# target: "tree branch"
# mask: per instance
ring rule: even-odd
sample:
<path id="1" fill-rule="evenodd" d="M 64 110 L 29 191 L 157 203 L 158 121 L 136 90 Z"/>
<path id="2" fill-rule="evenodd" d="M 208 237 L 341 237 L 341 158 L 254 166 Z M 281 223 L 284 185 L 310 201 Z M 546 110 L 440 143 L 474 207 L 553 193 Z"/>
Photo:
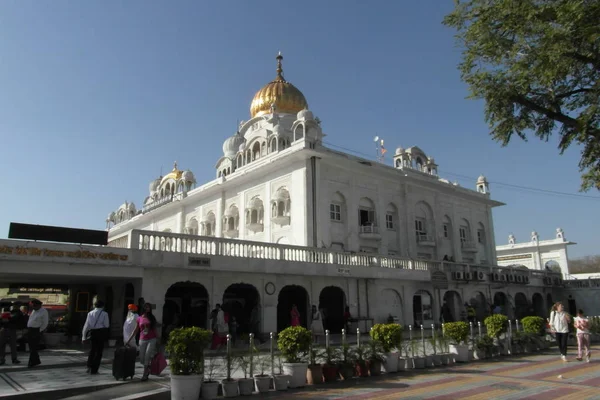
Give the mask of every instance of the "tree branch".
<path id="1" fill-rule="evenodd" d="M 589 88 L 582 88 L 578 89 L 563 93 L 555 96 L 555 98 L 559 99 L 563 99 L 571 96 L 576 94 L 589 92 L 593 89 Z"/>
<path id="2" fill-rule="evenodd" d="M 599 70 L 600 70 L 600 61 L 596 58 L 583 55 L 576 52 L 566 52 L 565 54 L 566 56 L 578 61 L 585 63 L 590 64 L 595 68 Z"/>

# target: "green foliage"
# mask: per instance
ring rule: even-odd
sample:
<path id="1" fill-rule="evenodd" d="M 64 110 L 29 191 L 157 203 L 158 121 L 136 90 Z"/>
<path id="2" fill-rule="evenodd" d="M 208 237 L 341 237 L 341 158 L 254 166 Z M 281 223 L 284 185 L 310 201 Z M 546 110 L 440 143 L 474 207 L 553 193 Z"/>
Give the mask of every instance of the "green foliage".
<path id="1" fill-rule="evenodd" d="M 352 348 L 347 344 L 343 344 L 340 349 L 338 361 L 338 365 L 343 366 L 352 365 L 355 363 L 356 359 L 356 355 Z"/>
<path id="2" fill-rule="evenodd" d="M 481 338 L 477 337 L 474 342 L 474 346 L 479 352 L 483 352 L 486 356 L 490 356 L 494 347 L 494 345 L 493 338 L 487 335 L 483 335 Z"/>
<path id="3" fill-rule="evenodd" d="M 562 154 L 572 143 L 582 145 L 582 154 L 579 164 L 582 175 L 582 189 L 600 188 L 600 56 L 598 48 L 600 37 L 600 1 L 535 0 L 455 0 L 456 7 L 444 20 L 444 24 L 455 29 L 457 41 L 463 52 L 459 68 L 462 80 L 469 85 L 470 97 L 485 100 L 485 117 L 491 129 L 490 136 L 506 146 L 514 134 L 525 140 L 529 130 L 542 140 L 547 140 L 556 131 L 560 134 L 559 149 Z"/>
<path id="4" fill-rule="evenodd" d="M 196 327 L 176 328 L 170 333 L 166 348 L 169 354 L 171 373 L 175 375 L 185 375 L 202 374 L 204 370 L 204 350 L 211 341 L 212 332 Z"/>
<path id="5" fill-rule="evenodd" d="M 367 349 L 367 359 L 372 362 L 377 361 L 382 362 L 385 360 L 384 353 L 384 349 L 380 342 L 374 340 L 370 340 L 366 345 Z"/>
<path id="6" fill-rule="evenodd" d="M 400 347 L 402 340 L 402 335 L 403 333 L 401 325 L 393 323 L 386 324 L 378 324 L 374 325 L 370 333 L 371 338 L 375 341 L 381 344 L 385 352 L 390 352 L 392 349 Z"/>
<path id="7" fill-rule="evenodd" d="M 312 335 L 310 331 L 303 327 L 299 326 L 292 327 L 288 327 L 279 334 L 277 342 L 278 342 L 278 347 L 287 363 L 296 363 L 303 362 L 309 353 L 310 348 L 312 341 Z"/>
<path id="8" fill-rule="evenodd" d="M 501 334 L 505 333 L 507 329 L 508 325 L 508 319 L 505 315 L 499 314 L 495 314 L 488 317 L 483 321 L 486 327 L 488 335 L 493 338 L 499 338 Z"/>
<path id="9" fill-rule="evenodd" d="M 340 357 L 340 351 L 336 347 L 330 346 L 324 350 L 322 354 L 322 356 L 324 359 L 324 363 L 327 365 L 331 366 L 336 365 L 339 363 Z"/>
<path id="10" fill-rule="evenodd" d="M 469 334 L 469 323 L 462 321 L 457 322 L 449 322 L 444 324 L 444 335 L 451 340 L 454 344 L 459 345 L 466 342 Z"/>
<path id="11" fill-rule="evenodd" d="M 545 330 L 545 321 L 543 318 L 535 316 L 527 316 L 529 317 L 524 317 L 521 321 L 523 328 L 525 332 L 534 335 L 540 335 L 544 334 Z"/>

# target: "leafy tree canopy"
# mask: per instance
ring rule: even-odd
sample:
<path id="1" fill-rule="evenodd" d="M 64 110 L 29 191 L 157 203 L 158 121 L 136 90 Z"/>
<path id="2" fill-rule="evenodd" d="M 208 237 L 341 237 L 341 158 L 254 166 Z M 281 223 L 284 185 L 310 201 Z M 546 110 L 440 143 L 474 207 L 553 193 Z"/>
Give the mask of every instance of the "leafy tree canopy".
<path id="1" fill-rule="evenodd" d="M 561 154 L 573 143 L 581 144 L 583 149 L 579 165 L 582 175 L 582 190 L 600 189 L 600 0 L 455 0 L 455 10 L 444 18 L 444 24 L 457 30 L 457 39 L 463 50 L 463 57 L 459 67 L 462 78 L 469 86 L 471 98 L 485 99 L 485 119 L 490 126 L 492 137 L 506 146 L 514 134 L 526 140 L 528 132 L 533 132 L 539 139 L 546 140 L 554 133 L 560 133 L 559 149 Z"/>

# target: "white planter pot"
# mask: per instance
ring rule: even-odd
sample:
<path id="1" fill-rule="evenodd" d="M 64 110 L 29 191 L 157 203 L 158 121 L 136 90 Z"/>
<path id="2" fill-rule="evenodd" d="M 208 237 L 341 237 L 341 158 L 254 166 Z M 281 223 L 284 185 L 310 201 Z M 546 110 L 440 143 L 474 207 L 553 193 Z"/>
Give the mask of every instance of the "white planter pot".
<path id="1" fill-rule="evenodd" d="M 196 400 L 200 397 L 202 382 L 202 375 L 175 375 L 171 374 L 171 400 Z"/>
<path id="2" fill-rule="evenodd" d="M 383 363 L 384 370 L 388 373 L 398 372 L 399 368 L 399 362 L 398 353 L 394 352 L 389 352 L 384 355 L 385 359 Z"/>
<path id="3" fill-rule="evenodd" d="M 283 368 L 284 374 L 289 375 L 290 377 L 288 385 L 289 388 L 295 388 L 302 387 L 306 385 L 306 376 L 308 367 L 308 363 L 283 363 Z"/>
<path id="4" fill-rule="evenodd" d="M 269 391 L 271 381 L 271 377 L 266 375 L 264 376 L 256 376 L 254 377 L 254 381 L 256 386 L 256 390 L 260 393 L 264 393 Z"/>
<path id="5" fill-rule="evenodd" d="M 441 363 L 441 365 L 448 365 L 450 361 L 449 360 L 450 356 L 448 354 L 444 353 L 439 355 Z"/>
<path id="6" fill-rule="evenodd" d="M 242 379 L 239 379 L 238 382 L 239 390 L 239 394 L 242 396 L 251 396 L 254 390 L 254 379 L 250 378 L 246 378 Z"/>
<path id="7" fill-rule="evenodd" d="M 407 362 L 406 358 L 400 357 L 398 360 L 398 371 L 405 371 L 407 368 Z"/>
<path id="8" fill-rule="evenodd" d="M 208 400 L 212 400 L 217 398 L 218 394 L 219 383 L 214 381 L 212 382 L 203 382 L 201 388 L 202 399 Z M 197 399 L 196 397 L 195 400 Z"/>
<path id="9" fill-rule="evenodd" d="M 288 375 L 283 374 L 281 375 L 274 375 L 273 378 L 274 387 L 276 391 L 286 391 L 288 388 L 291 377 Z"/>
<path id="10" fill-rule="evenodd" d="M 233 379 L 229 380 L 224 379 L 221 383 L 222 385 L 223 397 L 226 398 L 237 397 L 239 394 L 239 388 L 238 381 Z"/>
<path id="11" fill-rule="evenodd" d="M 469 360 L 469 349 L 468 345 L 450 345 L 449 348 L 450 354 L 454 356 L 454 360 L 457 362 L 468 362 Z"/>
<path id="12" fill-rule="evenodd" d="M 424 369 L 425 367 L 425 363 L 426 359 L 423 357 L 414 357 L 413 360 L 415 369 Z"/>

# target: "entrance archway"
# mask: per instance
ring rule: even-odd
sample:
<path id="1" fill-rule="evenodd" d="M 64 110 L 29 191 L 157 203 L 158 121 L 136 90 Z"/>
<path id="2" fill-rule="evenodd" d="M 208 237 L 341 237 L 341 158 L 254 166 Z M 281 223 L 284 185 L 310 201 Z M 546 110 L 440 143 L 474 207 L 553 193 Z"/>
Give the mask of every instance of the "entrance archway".
<path id="1" fill-rule="evenodd" d="M 207 323 L 209 296 L 208 292 L 204 286 L 196 282 L 187 281 L 173 284 L 167 291 L 165 295 L 165 302 L 163 308 L 163 338 L 168 339 L 166 333 L 177 327 L 186 327 L 195 326 L 207 329 Z"/>
<path id="2" fill-rule="evenodd" d="M 379 317 L 380 322 L 387 322 L 388 317 L 391 316 L 397 318 L 400 323 L 403 324 L 403 312 L 402 301 L 401 297 L 397 291 L 393 289 L 385 289 L 381 291 L 380 300 L 381 298 L 380 319 Z"/>
<path id="3" fill-rule="evenodd" d="M 526 295 L 520 292 L 515 295 L 515 318 L 520 320 L 524 317 L 528 316 L 530 313 L 529 307 L 529 303 Z"/>
<path id="4" fill-rule="evenodd" d="M 430 326 L 433 322 L 433 299 L 430 293 L 424 290 L 418 290 L 413 296 L 413 322 L 415 326 L 419 325 Z"/>
<path id="5" fill-rule="evenodd" d="M 235 317 L 238 325 L 237 333 L 250 333 L 252 329 L 251 320 L 252 312 L 255 306 L 260 304 L 260 296 L 258 290 L 252 284 L 237 283 L 229 286 L 225 291 L 223 295 L 222 306 L 225 312 L 229 313 L 229 318 Z M 260 328 L 260 315 L 258 315 L 259 321 L 256 322 Z"/>
<path id="6" fill-rule="evenodd" d="M 496 306 L 500 308 L 500 313 L 506 315 L 507 315 L 508 311 L 509 303 L 508 299 L 505 293 L 501 292 L 497 292 L 494 296 L 494 301 L 493 306 L 495 310 Z"/>
<path id="7" fill-rule="evenodd" d="M 328 330 L 332 333 L 340 333 L 344 326 L 343 315 L 346 304 L 345 292 L 340 288 L 336 286 L 330 286 L 324 288 L 321 292 L 319 298 L 319 304 L 318 308 L 322 311 L 324 329 Z"/>
<path id="8" fill-rule="evenodd" d="M 475 309 L 476 315 L 476 321 L 483 321 L 490 313 L 490 311 L 487 300 L 485 296 L 482 292 L 476 292 L 469 302 L 471 306 Z"/>
<path id="9" fill-rule="evenodd" d="M 544 318 L 546 315 L 546 311 L 544 305 L 544 300 L 541 294 L 539 293 L 535 293 L 532 298 L 532 301 L 534 312 L 536 316 Z"/>
<path id="10" fill-rule="evenodd" d="M 296 285 L 283 286 L 278 296 L 277 311 L 277 330 L 279 332 L 288 327 L 291 326 L 291 310 L 293 305 L 296 305 L 300 315 L 300 322 L 303 327 L 308 327 L 308 315 L 310 312 L 309 299 L 307 291 L 304 287 Z"/>
<path id="11" fill-rule="evenodd" d="M 450 321 L 458 321 L 463 320 L 463 315 L 466 320 L 466 310 L 462 302 L 461 297 L 459 293 L 453 290 L 445 292 L 443 297 L 442 316 L 445 322 L 450 322 L 446 320 L 450 317 Z"/>

